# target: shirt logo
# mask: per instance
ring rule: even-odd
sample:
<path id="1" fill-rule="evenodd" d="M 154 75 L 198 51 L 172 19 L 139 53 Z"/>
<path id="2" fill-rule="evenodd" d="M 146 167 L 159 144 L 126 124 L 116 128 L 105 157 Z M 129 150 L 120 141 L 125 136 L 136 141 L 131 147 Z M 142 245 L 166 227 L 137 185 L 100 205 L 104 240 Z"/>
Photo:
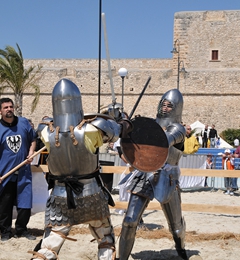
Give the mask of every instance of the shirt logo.
<path id="1" fill-rule="evenodd" d="M 10 149 L 15 153 L 17 153 L 20 149 L 22 142 L 22 140 L 21 135 L 14 135 L 12 136 L 8 136 L 6 139 L 7 144 Z"/>

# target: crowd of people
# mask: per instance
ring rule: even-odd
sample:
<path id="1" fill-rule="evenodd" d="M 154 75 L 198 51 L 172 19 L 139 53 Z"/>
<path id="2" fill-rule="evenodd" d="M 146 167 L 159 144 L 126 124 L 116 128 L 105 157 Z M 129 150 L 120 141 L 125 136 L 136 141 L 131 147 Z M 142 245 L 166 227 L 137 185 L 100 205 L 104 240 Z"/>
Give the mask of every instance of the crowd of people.
<path id="1" fill-rule="evenodd" d="M 199 138 L 199 134 L 196 134 L 190 125 L 184 125 L 186 129 L 186 136 L 184 144 L 184 154 L 193 154 L 197 152 L 200 147 L 205 148 L 219 148 L 220 142 L 220 138 L 216 131 L 214 123 L 211 128 L 207 125 L 205 125 L 203 130 L 202 130 L 200 135 L 202 144 L 200 143 Z M 239 140 L 235 138 L 234 143 L 234 150 L 232 151 L 229 149 L 225 149 L 223 153 L 218 153 L 219 157 L 220 155 L 222 159 L 221 165 L 223 170 L 234 170 L 236 167 L 235 159 L 240 157 L 240 149 Z M 238 190 L 237 178 L 233 178 L 225 177 L 224 180 L 224 186 L 226 190 L 224 194 L 233 196 L 234 192 Z M 203 169 L 213 169 L 214 167 L 213 159 L 213 155 L 208 153 L 206 157 L 206 161 L 204 163 L 201 167 Z M 202 180 L 200 176 L 196 182 L 196 177 L 187 177 L 181 176 L 180 180 L 180 184 L 186 182 L 185 178 L 186 179 L 193 178 L 196 186 L 197 185 L 201 186 Z M 204 187 L 208 187 L 208 177 L 205 177 Z M 191 183 L 188 179 L 188 184 L 191 185 Z"/>
<path id="2" fill-rule="evenodd" d="M 235 160 L 236 158 L 240 158 L 240 151 L 239 140 L 237 139 L 234 140 L 234 145 L 236 149 L 235 149 L 233 153 L 230 149 L 226 149 L 222 155 L 222 169 L 227 170 L 233 170 L 237 169 L 238 166 L 236 165 Z M 234 177 L 235 178 L 225 177 L 224 179 L 224 183 L 226 190 L 226 191 L 224 194 L 233 196 L 235 191 L 239 190 L 238 189 L 238 185 L 237 182 L 238 178 Z"/>
<path id="3" fill-rule="evenodd" d="M 210 129 L 206 124 L 205 127 L 202 131 L 201 133 L 202 143 L 202 148 L 219 148 L 220 144 L 220 138 L 217 133 L 217 129 L 216 131 L 214 123 Z"/>
<path id="4" fill-rule="evenodd" d="M 53 118 L 50 120 L 43 118 L 35 131 L 31 120 L 14 115 L 14 102 L 8 98 L 0 98 L 0 138 L 1 169 L 0 186 L 0 219 L 1 241 L 6 241 L 14 237 L 24 237 L 34 241 L 36 237 L 29 233 L 27 227 L 31 215 L 32 199 L 32 180 L 30 164 L 38 142 L 38 146 L 46 146 L 48 154 L 47 162 L 49 170 L 47 177 L 48 188 L 51 192 L 46 203 L 45 218 L 45 225 L 43 237 L 32 251 L 32 259 L 58 259 L 58 255 L 65 239 L 74 240 L 68 236 L 72 226 L 83 223 L 88 224 L 92 235 L 98 241 L 98 260 L 109 260 L 114 259 L 116 254 L 114 230 L 111 222 L 109 205 L 114 206 L 114 202 L 109 191 L 101 180 L 98 157 L 99 150 L 104 147 L 104 151 L 112 155 L 119 156 L 124 164 L 133 164 L 132 171 L 127 179 L 124 171 L 121 177 L 120 194 L 120 200 L 128 201 L 128 206 L 123 216 L 122 229 L 119 242 L 119 260 L 127 260 L 131 253 L 135 240 L 136 230 L 143 221 L 141 216 L 151 200 L 156 199 L 160 204 L 169 226 L 178 256 L 184 260 L 188 259 L 185 247 L 185 233 L 186 227 L 181 207 L 181 190 L 179 184 L 180 169 L 178 165 L 180 159 L 183 154 L 193 154 L 197 152 L 200 146 L 198 140 L 194 135 L 190 125 L 184 127 L 182 123 L 183 96 L 179 90 L 171 89 L 162 96 L 157 107 L 156 119 L 148 118 L 149 124 L 153 125 L 157 139 L 165 138 L 167 152 L 162 164 L 153 171 L 146 171 L 130 160 L 126 158 L 119 142 L 120 139 L 130 142 L 129 134 L 133 129 L 133 124 L 118 108 L 111 112 L 114 118 L 97 114 L 85 118 L 83 110 L 79 88 L 70 80 L 62 79 L 55 86 L 52 93 Z M 206 126 L 202 133 L 203 148 L 210 142 L 210 146 L 215 147 L 218 136 L 213 124 L 211 130 Z M 233 155 L 226 150 L 222 156 L 223 160 L 223 169 L 230 169 L 232 162 L 240 153 L 239 143 L 236 142 L 237 149 Z M 226 178 L 226 194 L 231 195 L 237 188 L 235 178 Z M 12 215 L 14 205 L 17 209 L 17 217 L 15 223 L 15 234 L 12 228 Z M 206 161 L 206 169 L 212 169 L 212 158 L 209 154 Z M 24 161 L 25 164 L 9 175 L 9 171 Z M 154 147 L 153 152 L 162 147 L 158 144 L 146 144 Z M 143 152 L 140 157 L 143 161 Z"/>
<path id="5" fill-rule="evenodd" d="M 192 130 L 188 131 L 186 137 L 189 138 L 191 137 L 188 144 L 190 144 L 190 140 L 196 138 L 196 139 L 198 142 L 198 148 L 220 148 L 221 141 L 220 137 L 217 133 L 217 131 L 214 124 L 210 127 L 207 125 L 205 125 L 203 129 L 199 132 L 199 127 L 197 127 L 198 131 L 196 133 L 196 129 L 192 129 L 191 126 L 192 125 L 187 125 L 182 122 L 181 122 L 186 128 L 186 130 L 190 129 Z M 195 148 L 196 150 L 196 145 Z"/>

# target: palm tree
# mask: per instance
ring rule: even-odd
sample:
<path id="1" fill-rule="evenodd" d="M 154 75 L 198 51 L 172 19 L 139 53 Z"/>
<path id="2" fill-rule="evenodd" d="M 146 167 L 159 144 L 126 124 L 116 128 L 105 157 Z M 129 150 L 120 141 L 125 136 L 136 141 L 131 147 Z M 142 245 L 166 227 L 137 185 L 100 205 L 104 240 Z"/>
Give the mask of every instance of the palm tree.
<path id="1" fill-rule="evenodd" d="M 3 94 L 7 87 L 13 91 L 15 99 L 15 111 L 17 116 L 22 116 L 22 104 L 23 94 L 26 89 L 32 88 L 35 92 L 34 97 L 31 108 L 31 112 L 34 111 L 39 100 L 40 92 L 40 88 L 37 84 L 42 75 L 41 70 L 42 66 L 31 66 L 27 68 L 24 68 L 24 61 L 21 50 L 18 44 L 16 44 L 18 49 L 18 53 L 14 48 L 10 46 L 6 46 L 5 50 L 0 49 L 0 95 Z"/>

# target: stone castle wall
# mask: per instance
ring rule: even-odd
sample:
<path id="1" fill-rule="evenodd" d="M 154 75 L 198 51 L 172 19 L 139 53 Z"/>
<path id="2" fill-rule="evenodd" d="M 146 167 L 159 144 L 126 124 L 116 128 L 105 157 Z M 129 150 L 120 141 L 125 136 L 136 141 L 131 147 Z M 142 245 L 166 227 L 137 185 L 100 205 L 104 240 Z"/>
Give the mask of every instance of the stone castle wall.
<path id="1" fill-rule="evenodd" d="M 179 90 L 184 94 L 184 101 L 183 122 L 188 124 L 198 120 L 205 124 L 215 124 L 219 133 L 228 128 L 239 128 L 240 123 L 238 106 L 240 99 L 240 52 L 239 48 L 240 34 L 240 11 L 208 11 L 204 12 L 180 12 L 175 14 L 174 21 L 174 40 L 179 50 L 179 54 L 173 54 L 173 59 L 117 59 L 111 60 L 111 70 L 117 102 L 121 104 L 122 80 L 117 71 L 122 67 L 128 69 L 128 75 L 124 81 L 124 109 L 130 113 L 149 76 L 151 76 L 151 81 L 135 112 L 144 116 L 155 117 L 158 103 L 163 93 L 172 88 L 177 88 L 177 73 L 178 61 L 186 68 L 187 74 L 179 73 Z M 98 112 L 98 60 L 90 59 L 53 59 L 43 60 L 25 60 L 25 66 L 41 64 L 43 68 L 43 75 L 39 83 L 41 87 L 41 95 L 39 103 L 33 114 L 30 113 L 30 105 L 33 98 L 32 93 L 25 93 L 23 101 L 23 116 L 31 118 L 36 125 L 43 115 L 52 115 L 51 100 L 51 92 L 54 86 L 61 78 L 65 77 L 70 79 L 79 86 L 82 94 L 84 113 Z M 107 64 L 106 60 L 101 60 L 101 91 L 100 104 L 104 107 L 112 102 L 111 88 Z M 212 50 L 219 50 L 219 61 L 211 61 Z"/>

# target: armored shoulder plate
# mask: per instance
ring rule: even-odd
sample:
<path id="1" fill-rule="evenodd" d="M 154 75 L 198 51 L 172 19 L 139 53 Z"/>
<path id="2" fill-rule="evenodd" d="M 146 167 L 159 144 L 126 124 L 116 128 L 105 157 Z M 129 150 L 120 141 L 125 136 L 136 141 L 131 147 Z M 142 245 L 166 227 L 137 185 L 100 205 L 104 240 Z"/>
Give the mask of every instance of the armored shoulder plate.
<path id="1" fill-rule="evenodd" d="M 184 126 L 178 123 L 174 123 L 172 124 L 167 126 L 166 131 L 167 139 L 168 137 L 169 146 L 176 145 L 176 144 L 184 142 L 186 134 L 186 130 L 185 130 Z"/>
<path id="2" fill-rule="evenodd" d="M 115 142 L 119 138 L 120 130 L 121 130 L 120 125 L 115 122 L 115 121 L 111 119 L 107 119 L 107 120 L 101 117 L 97 117 L 96 119 L 91 122 L 91 124 L 102 131 L 106 138 L 102 138 L 104 139 L 104 142 Z"/>
<path id="3" fill-rule="evenodd" d="M 178 165 L 178 163 L 181 157 L 183 152 L 181 148 L 183 148 L 183 144 L 185 139 L 186 131 L 183 125 L 177 123 L 173 123 L 167 127 L 166 135 L 168 139 L 169 143 L 169 154 L 166 162 L 172 165 Z"/>
<path id="4" fill-rule="evenodd" d="M 39 137 L 40 135 L 41 137 L 41 133 L 44 128 L 52 122 L 53 122 L 53 118 L 49 117 L 45 117 L 39 124 L 36 131 Z"/>

